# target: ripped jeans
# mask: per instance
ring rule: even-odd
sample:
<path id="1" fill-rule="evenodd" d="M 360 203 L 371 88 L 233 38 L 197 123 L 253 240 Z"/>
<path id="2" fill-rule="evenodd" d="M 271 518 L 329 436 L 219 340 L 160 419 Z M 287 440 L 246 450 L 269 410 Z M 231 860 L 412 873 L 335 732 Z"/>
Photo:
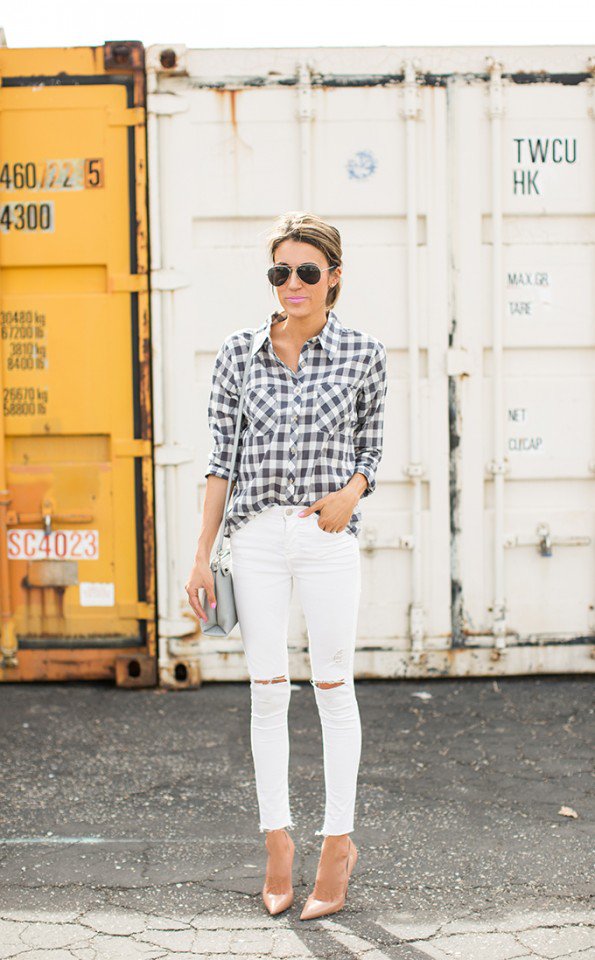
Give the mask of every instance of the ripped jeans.
<path id="1" fill-rule="evenodd" d="M 230 534 L 230 544 L 236 608 L 250 678 L 251 698 L 251 742 L 260 817 L 260 832 L 294 826 L 290 811 L 288 785 L 289 744 L 288 715 L 290 692 L 287 639 L 291 594 L 295 583 L 307 626 L 313 687 L 322 729 L 326 800 L 324 822 L 317 835 L 339 835 L 353 831 L 357 780 L 361 750 L 361 725 L 353 678 L 353 663 L 361 585 L 360 551 L 357 538 L 345 530 L 338 533 L 325 532 L 318 524 L 319 515 L 297 516 L 307 505 L 272 505 Z"/>

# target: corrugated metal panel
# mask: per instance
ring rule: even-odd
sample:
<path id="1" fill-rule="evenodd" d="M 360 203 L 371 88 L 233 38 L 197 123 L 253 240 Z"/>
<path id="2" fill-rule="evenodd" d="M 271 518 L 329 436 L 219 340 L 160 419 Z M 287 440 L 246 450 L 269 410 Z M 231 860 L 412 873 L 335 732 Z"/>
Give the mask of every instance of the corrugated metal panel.
<path id="1" fill-rule="evenodd" d="M 595 148 L 593 80 L 576 85 L 541 82 L 517 86 L 502 82 L 497 67 L 487 83 L 452 85 L 453 153 L 459 157 L 453 180 L 453 270 L 457 321 L 453 342 L 467 350 L 471 375 L 458 379 L 457 401 L 460 424 L 456 472 L 460 503 L 454 552 L 458 559 L 457 643 L 495 644 L 498 650 L 517 644 L 570 643 L 566 669 L 572 669 L 572 660 L 585 664 L 595 635 L 595 502 L 593 486 L 595 467 L 595 180 Z"/>
<path id="2" fill-rule="evenodd" d="M 148 49 L 150 184 L 151 197 L 160 627 L 162 677 L 169 682 L 178 667 L 214 680 L 247 676 L 238 628 L 225 643 L 193 637 L 198 626 L 183 589 L 195 551 L 209 439 L 206 410 L 212 361 L 223 336 L 240 327 L 257 325 L 276 304 L 265 279 L 264 233 L 275 216 L 288 209 L 312 209 L 338 226 L 345 242 L 344 287 L 336 311 L 344 324 L 371 332 L 388 345 L 390 382 L 386 410 L 385 451 L 374 497 L 362 502 L 363 590 L 356 669 L 357 676 L 436 675 L 592 670 L 593 610 L 592 474 L 594 433 L 589 416 L 593 385 L 592 218 L 593 110 L 592 51 L 587 47 L 220 50 L 156 46 Z M 555 271 L 555 310 L 523 316 L 517 273 Z M 305 622 L 296 599 L 290 624 L 291 671 L 296 679 L 309 676 Z M 579 537 L 544 557 L 537 545 L 507 548 L 510 537 L 534 537 L 540 523 L 549 523 L 552 536 Z M 557 152 L 578 137 L 580 159 L 542 162 L 533 153 L 545 136 Z M 511 195 L 511 174 L 530 190 L 537 170 L 548 189 L 548 202 L 527 193 Z M 550 429 L 547 454 L 521 451 L 524 436 L 545 436 Z M 507 441 L 514 482 L 500 473 Z M 522 409 L 535 418 L 529 434 L 518 429 Z"/>
<path id="3" fill-rule="evenodd" d="M 91 679 L 115 676 L 117 656 L 132 655 L 145 679 L 155 655 L 152 496 L 152 450 L 150 398 L 143 49 L 139 44 L 108 45 L 98 49 L 1 51 L 0 124 L 0 224 L 2 352 L 1 530 L 2 680 Z"/>

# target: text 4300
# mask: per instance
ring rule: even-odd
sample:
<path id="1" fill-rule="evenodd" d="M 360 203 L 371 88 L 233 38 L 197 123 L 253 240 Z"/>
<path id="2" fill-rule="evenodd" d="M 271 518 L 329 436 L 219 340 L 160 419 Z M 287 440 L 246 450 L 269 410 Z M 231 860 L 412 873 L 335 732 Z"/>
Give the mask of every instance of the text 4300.
<path id="1" fill-rule="evenodd" d="M 11 232 L 54 232 L 54 202 L 32 203 L 24 203 L 8 202 L 0 205 L 0 232 L 6 233 Z"/>

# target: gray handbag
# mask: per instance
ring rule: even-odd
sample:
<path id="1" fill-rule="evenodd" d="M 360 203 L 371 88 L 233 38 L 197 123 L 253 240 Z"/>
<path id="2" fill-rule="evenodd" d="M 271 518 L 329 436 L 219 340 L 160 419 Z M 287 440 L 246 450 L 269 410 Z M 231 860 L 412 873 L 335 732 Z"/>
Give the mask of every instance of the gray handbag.
<path id="1" fill-rule="evenodd" d="M 244 373 L 239 400 L 233 450 L 222 521 L 216 551 L 210 562 L 210 568 L 213 574 L 216 608 L 211 608 L 209 603 L 200 601 L 207 615 L 207 621 L 200 621 L 202 634 L 211 637 L 227 637 L 238 622 L 232 576 L 231 553 L 229 545 L 223 550 L 224 530 L 232 478 L 236 460 L 239 438 L 243 404 L 248 373 L 253 354 L 253 350 L 256 330 L 253 330 Z M 203 598 L 206 600 L 206 590 L 201 588 Z"/>

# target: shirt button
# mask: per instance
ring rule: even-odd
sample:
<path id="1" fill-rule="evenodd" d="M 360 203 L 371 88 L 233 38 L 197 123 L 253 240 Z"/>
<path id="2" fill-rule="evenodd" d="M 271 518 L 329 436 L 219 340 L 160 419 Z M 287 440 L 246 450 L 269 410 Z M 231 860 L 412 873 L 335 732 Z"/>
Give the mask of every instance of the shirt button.
<path id="1" fill-rule="evenodd" d="M 296 422 L 299 418 L 297 414 L 294 414 L 292 417 L 292 421 Z"/>
<path id="2" fill-rule="evenodd" d="M 290 449 L 290 453 L 291 455 L 295 455 L 296 451 L 296 447 L 295 446 L 291 448 Z"/>
<path id="3" fill-rule="evenodd" d="M 285 515 L 290 515 L 293 513 L 293 509 L 291 508 L 287 508 L 285 512 L 287 514 Z"/>

